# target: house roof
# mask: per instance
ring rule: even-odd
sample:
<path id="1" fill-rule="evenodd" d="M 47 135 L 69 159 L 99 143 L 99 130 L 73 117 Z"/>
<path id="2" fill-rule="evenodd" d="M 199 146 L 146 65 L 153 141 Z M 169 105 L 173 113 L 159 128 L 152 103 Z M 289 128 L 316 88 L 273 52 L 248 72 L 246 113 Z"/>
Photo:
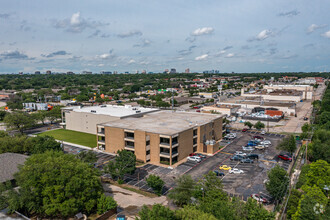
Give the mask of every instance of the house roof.
<path id="1" fill-rule="evenodd" d="M 14 153 L 2 153 L 4 154 L 0 154 L 0 183 L 5 182 L 9 180 L 13 180 L 14 179 L 14 175 L 17 171 L 18 173 L 18 165 L 23 165 L 26 160 L 28 157 L 28 156 L 20 154 Z"/>

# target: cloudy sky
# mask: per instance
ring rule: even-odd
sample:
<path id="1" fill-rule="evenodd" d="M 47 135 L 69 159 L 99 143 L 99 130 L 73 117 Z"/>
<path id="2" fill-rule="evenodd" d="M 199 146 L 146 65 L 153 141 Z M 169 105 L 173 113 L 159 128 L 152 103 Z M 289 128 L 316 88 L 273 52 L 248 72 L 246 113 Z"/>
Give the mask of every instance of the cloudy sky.
<path id="1" fill-rule="evenodd" d="M 191 71 L 199 71 L 217 69 L 223 72 L 270 72 L 307 71 L 330 71 L 330 0 L 322 0 L 208 0 L 95 0 L 91 1 L 83 0 L 35 0 L 31 1 L 13 0 L 1 0 L 0 15 L 0 73 L 47 71 L 69 71 L 80 72 L 85 70 L 94 72 L 107 71 L 132 72 L 144 70 L 161 73 L 164 69 L 175 68 L 180 72 L 189 67 Z"/>

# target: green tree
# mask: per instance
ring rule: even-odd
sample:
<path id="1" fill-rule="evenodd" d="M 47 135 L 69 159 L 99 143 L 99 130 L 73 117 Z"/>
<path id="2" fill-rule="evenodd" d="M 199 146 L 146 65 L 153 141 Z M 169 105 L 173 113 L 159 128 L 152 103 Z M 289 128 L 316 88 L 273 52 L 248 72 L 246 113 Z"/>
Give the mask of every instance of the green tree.
<path id="1" fill-rule="evenodd" d="M 43 125 L 45 125 L 45 121 L 47 118 L 47 116 L 48 112 L 46 111 L 39 111 L 35 113 L 33 113 L 34 118 L 35 116 L 36 121 L 41 121 Z"/>
<path id="2" fill-rule="evenodd" d="M 296 141 L 294 136 L 292 135 L 288 135 L 290 136 L 285 137 L 277 147 L 277 148 L 288 152 L 292 154 L 296 151 L 297 146 L 296 145 Z"/>
<path id="3" fill-rule="evenodd" d="M 96 154 L 92 151 L 90 150 L 88 151 L 84 151 L 80 152 L 77 156 L 78 159 L 82 160 L 82 161 L 90 164 L 94 164 L 97 160 L 98 159 Z"/>
<path id="4" fill-rule="evenodd" d="M 97 203 L 97 212 L 98 214 L 102 214 L 112 209 L 115 209 L 117 207 L 117 203 L 116 202 L 113 198 L 109 196 L 106 196 L 103 194 L 98 198 Z"/>
<path id="5" fill-rule="evenodd" d="M 294 215 L 296 213 L 299 203 L 300 200 L 302 196 L 302 194 L 299 190 L 295 189 L 292 189 L 290 197 L 288 201 L 287 208 L 287 218 L 290 219 L 291 219 L 292 215 Z"/>
<path id="6" fill-rule="evenodd" d="M 249 127 L 250 130 L 254 125 L 250 122 L 248 121 L 243 123 L 245 124 L 244 125 Z"/>
<path id="7" fill-rule="evenodd" d="M 64 218 L 72 216 L 78 212 L 83 212 L 88 214 L 96 211 L 97 207 L 97 201 L 103 193 L 103 189 L 99 177 L 99 172 L 87 164 L 76 159 L 74 155 L 66 154 L 59 152 L 49 151 L 42 154 L 36 154 L 29 157 L 23 166 L 19 168 L 19 172 L 14 176 L 19 187 L 18 192 L 9 197 L 9 209 L 12 211 L 17 210 L 27 215 L 35 214 L 41 216 L 55 218 Z"/>
<path id="8" fill-rule="evenodd" d="M 48 136 L 36 136 L 38 137 L 31 138 L 32 146 L 30 150 L 30 153 L 33 154 L 38 154 L 43 153 L 50 150 L 57 151 L 62 151 L 61 144 L 54 139 L 54 137 Z"/>
<path id="9" fill-rule="evenodd" d="M 47 116 L 48 120 L 52 123 L 58 120 L 59 119 L 61 119 L 61 106 L 56 106 L 54 107 L 53 108 L 53 109 L 47 112 Z"/>
<path id="10" fill-rule="evenodd" d="M 265 128 L 265 124 L 260 121 L 258 121 L 254 126 L 255 128 L 259 130 L 263 128 Z"/>
<path id="11" fill-rule="evenodd" d="M 212 214 L 203 212 L 204 211 L 199 210 L 196 206 L 188 205 L 186 206 L 184 206 L 184 208 L 177 210 L 175 213 L 178 219 L 187 220 L 215 220 L 218 218 L 215 218 Z"/>
<path id="12" fill-rule="evenodd" d="M 146 179 L 148 186 L 152 188 L 158 195 L 161 195 L 163 187 L 165 183 L 160 177 L 152 174 L 150 175 Z"/>
<path id="13" fill-rule="evenodd" d="M 89 101 L 89 97 L 87 95 L 81 94 L 77 96 L 76 99 L 79 103 L 80 102 Z"/>
<path id="14" fill-rule="evenodd" d="M 14 112 L 5 115 L 4 121 L 5 125 L 9 128 L 18 130 L 22 135 L 24 131 L 25 130 L 34 126 L 35 122 L 34 118 L 30 115 L 24 112 Z"/>
<path id="15" fill-rule="evenodd" d="M 317 186 L 321 189 L 323 189 L 325 185 L 329 185 L 330 183 L 330 164 L 323 160 L 319 160 L 315 162 L 314 162 L 309 165 L 309 169 L 307 175 L 306 174 L 307 178 L 305 185 L 310 186 Z"/>
<path id="16" fill-rule="evenodd" d="M 273 168 L 272 168 L 268 174 L 268 177 L 269 181 L 265 184 L 267 190 L 274 199 L 278 201 L 282 200 L 286 192 L 289 185 L 289 178 L 287 173 L 285 169 L 284 169 L 278 165 L 277 165 Z"/>
<path id="17" fill-rule="evenodd" d="M 176 217 L 174 212 L 168 208 L 159 204 L 154 204 L 150 210 L 146 205 L 144 205 L 139 213 L 138 212 L 139 218 L 138 217 L 135 219 L 142 220 L 178 220 L 180 219 Z"/>
<path id="18" fill-rule="evenodd" d="M 292 219 L 297 220 L 307 220 L 322 219 L 322 217 L 326 217 L 324 212 L 327 206 L 328 200 L 328 198 L 324 195 L 322 191 L 319 187 L 315 186 L 309 187 L 311 186 L 306 186 L 304 190 L 307 194 L 303 194 L 299 202 L 298 208 L 296 212 L 292 217 Z"/>
<path id="19" fill-rule="evenodd" d="M 130 151 L 124 150 L 120 150 L 116 152 L 118 154 L 114 161 L 110 161 L 106 166 L 105 168 L 105 172 L 111 174 L 112 178 L 117 179 L 118 177 L 121 182 L 125 174 L 134 173 L 134 172 L 136 168 L 136 158 L 135 154 Z"/>
<path id="20" fill-rule="evenodd" d="M 188 175 L 182 175 L 176 179 L 176 184 L 177 186 L 172 190 L 170 192 L 168 196 L 171 199 L 178 205 L 182 207 L 184 205 L 190 204 L 191 203 L 191 199 L 196 189 L 195 188 L 196 185 L 194 180 Z"/>
<path id="21" fill-rule="evenodd" d="M 0 111 L 0 121 L 3 121 L 5 116 L 7 113 L 6 111 Z"/>
<path id="22" fill-rule="evenodd" d="M 244 209 L 245 215 L 243 219 L 252 220 L 258 219 L 267 220 L 271 220 L 275 219 L 275 213 L 268 212 L 268 211 L 257 203 L 257 201 L 251 198 L 249 198 L 245 205 Z"/>

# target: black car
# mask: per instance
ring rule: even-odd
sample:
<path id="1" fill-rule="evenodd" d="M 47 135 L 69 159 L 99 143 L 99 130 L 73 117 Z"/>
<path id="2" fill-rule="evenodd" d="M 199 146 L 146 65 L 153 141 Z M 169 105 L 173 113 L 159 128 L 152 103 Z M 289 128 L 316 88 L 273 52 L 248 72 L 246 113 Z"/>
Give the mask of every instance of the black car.
<path id="1" fill-rule="evenodd" d="M 231 156 L 230 160 L 239 161 L 243 159 L 244 159 L 244 157 L 237 155 L 236 155 L 232 157 Z"/>
<path id="2" fill-rule="evenodd" d="M 247 158 L 248 159 L 243 159 L 239 162 L 244 163 L 251 163 L 255 162 L 251 159 Z"/>
<path id="3" fill-rule="evenodd" d="M 213 172 L 217 175 L 215 176 L 224 176 L 225 174 L 216 170 Z"/>
<path id="4" fill-rule="evenodd" d="M 248 154 L 246 157 L 250 159 L 259 159 L 259 155 L 257 154 Z"/>

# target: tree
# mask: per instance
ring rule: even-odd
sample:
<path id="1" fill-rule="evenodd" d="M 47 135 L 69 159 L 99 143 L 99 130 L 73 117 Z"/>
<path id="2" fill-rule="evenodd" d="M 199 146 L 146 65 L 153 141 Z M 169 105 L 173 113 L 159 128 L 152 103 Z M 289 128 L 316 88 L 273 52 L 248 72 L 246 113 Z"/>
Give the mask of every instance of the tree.
<path id="1" fill-rule="evenodd" d="M 60 119 L 61 119 L 61 106 L 55 106 L 53 109 L 47 112 L 47 116 L 48 120 L 52 123 L 57 120 Z"/>
<path id="2" fill-rule="evenodd" d="M 191 198 L 195 190 L 195 181 L 188 175 L 181 175 L 176 181 L 177 186 L 172 190 L 170 191 L 169 195 L 168 195 L 170 199 L 174 200 L 174 202 L 178 205 L 182 207 L 183 205 L 190 204 L 191 202 Z"/>
<path id="3" fill-rule="evenodd" d="M 146 205 L 144 205 L 139 213 L 138 213 L 140 218 L 136 218 L 136 219 L 141 220 L 178 220 L 180 219 L 176 217 L 174 212 L 168 208 L 160 204 L 154 204 L 150 210 Z"/>
<path id="4" fill-rule="evenodd" d="M 54 137 L 48 136 L 36 136 L 38 137 L 31 138 L 32 146 L 30 150 L 30 153 L 33 154 L 38 154 L 43 153 L 50 150 L 57 151 L 62 151 L 61 144 L 54 139 Z"/>
<path id="5" fill-rule="evenodd" d="M 48 114 L 47 111 L 39 111 L 33 114 L 34 118 L 35 116 L 36 121 L 41 121 L 43 125 L 45 125 L 45 121 L 47 117 Z"/>
<path id="6" fill-rule="evenodd" d="M 203 212 L 204 211 L 199 210 L 196 206 L 188 205 L 186 206 L 184 206 L 184 208 L 177 210 L 175 213 L 178 219 L 187 220 L 215 220 L 218 218 L 215 218 L 212 214 Z"/>
<path id="7" fill-rule="evenodd" d="M 89 150 L 90 151 L 84 151 L 80 152 L 77 156 L 78 159 L 82 160 L 82 161 L 90 164 L 94 164 L 97 160 L 97 156 L 93 151 Z"/>
<path id="8" fill-rule="evenodd" d="M 117 153 L 118 154 L 114 161 L 110 161 L 105 168 L 105 172 L 111 174 L 112 178 L 117 179 L 118 177 L 121 182 L 125 174 L 134 173 L 134 172 L 136 168 L 135 163 L 136 165 L 136 158 L 135 154 L 130 151 L 124 150 L 118 150 Z"/>
<path id="9" fill-rule="evenodd" d="M 160 177 L 152 174 L 151 175 L 150 174 L 146 180 L 148 185 L 148 186 L 152 188 L 158 195 L 161 195 L 163 187 L 165 183 Z"/>
<path id="10" fill-rule="evenodd" d="M 24 164 L 15 175 L 18 187 L 18 191 L 13 192 L 8 198 L 9 208 L 12 211 L 17 210 L 26 215 L 35 215 L 49 218 L 66 218 L 79 212 L 83 212 L 88 214 L 96 211 L 98 200 L 104 192 L 99 178 L 100 172 L 95 169 L 75 158 L 75 156 L 70 154 L 65 154 L 62 152 L 49 151 L 42 154 L 36 154 L 29 157 Z"/>
<path id="11" fill-rule="evenodd" d="M 277 147 L 277 148 L 288 152 L 292 154 L 296 151 L 297 146 L 296 145 L 296 141 L 294 136 L 292 135 L 288 135 L 290 136 L 285 137 Z"/>
<path id="12" fill-rule="evenodd" d="M 323 189 L 326 184 L 327 186 L 330 182 L 330 166 L 326 161 L 322 160 L 319 160 L 310 164 L 309 163 L 309 168 L 308 172 L 306 176 L 307 178 L 305 184 L 305 185 L 312 186 L 316 185 L 317 186 L 321 189 Z"/>
<path id="13" fill-rule="evenodd" d="M 117 203 L 116 202 L 113 198 L 109 196 L 105 196 L 103 193 L 97 201 L 97 212 L 98 214 L 102 214 L 112 209 L 115 209 L 117 207 Z"/>
<path id="14" fill-rule="evenodd" d="M 289 183 L 289 178 L 287 173 L 285 169 L 284 169 L 278 165 L 277 165 L 273 168 L 272 168 L 268 174 L 268 177 L 269 181 L 265 184 L 267 190 L 274 199 L 279 201 L 280 200 L 283 198 L 287 190 Z"/>
<path id="15" fill-rule="evenodd" d="M 253 126 L 253 124 L 251 122 L 247 121 L 244 123 L 244 125 L 249 127 L 250 130 Z"/>
<path id="16" fill-rule="evenodd" d="M 257 203 L 257 201 L 249 197 L 245 205 L 244 210 L 245 214 L 243 219 L 252 220 L 259 219 L 266 220 L 270 220 L 275 219 L 275 213 L 273 213 L 269 212 Z"/>
<path id="17" fill-rule="evenodd" d="M 254 126 L 255 128 L 259 130 L 263 128 L 265 128 L 265 124 L 260 121 L 258 121 Z"/>
<path id="18" fill-rule="evenodd" d="M 298 208 L 296 212 L 292 217 L 292 219 L 297 220 L 307 220 L 322 219 L 322 217 L 327 217 L 323 215 L 326 208 L 328 202 L 328 198 L 324 195 L 322 191 L 319 187 L 315 186 L 309 187 L 311 186 L 306 186 L 304 190 L 306 194 L 303 194 L 299 202 Z M 328 218 L 323 218 L 326 219 Z"/>
<path id="19" fill-rule="evenodd" d="M 300 200 L 302 196 L 302 194 L 299 190 L 295 189 L 292 189 L 290 197 L 288 201 L 287 208 L 287 218 L 290 219 L 291 219 L 292 215 L 294 215 L 296 213 L 299 203 Z"/>
<path id="20" fill-rule="evenodd" d="M 32 127 L 35 123 L 35 121 L 33 117 L 32 117 L 28 114 L 24 112 L 14 112 L 5 115 L 4 122 L 6 126 L 12 129 L 17 129 L 22 135 L 24 131 L 25 130 Z"/>
<path id="21" fill-rule="evenodd" d="M 7 113 L 6 111 L 0 111 L 0 121 L 3 121 L 5 116 Z"/>

